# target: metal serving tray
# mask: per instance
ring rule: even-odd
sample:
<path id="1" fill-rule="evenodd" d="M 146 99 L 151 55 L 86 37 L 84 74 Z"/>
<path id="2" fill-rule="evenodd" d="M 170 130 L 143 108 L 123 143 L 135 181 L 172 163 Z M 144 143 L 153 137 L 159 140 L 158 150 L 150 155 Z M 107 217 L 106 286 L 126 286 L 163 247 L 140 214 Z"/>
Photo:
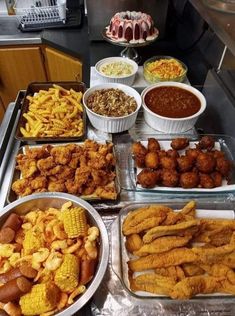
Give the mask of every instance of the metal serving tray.
<path id="1" fill-rule="evenodd" d="M 13 182 L 17 180 L 22 178 L 20 170 L 16 170 L 16 158 L 15 160 L 12 167 L 10 179 L 10 184 L 8 189 L 7 198 L 7 202 L 10 203 L 15 201 L 19 198 L 12 189 L 12 186 Z M 80 198 L 89 201 L 115 201 L 113 200 L 103 199 L 98 196 L 92 195 L 85 195 L 77 196 Z M 116 190 L 117 196 L 116 201 L 119 197 L 120 191 L 120 188 L 118 176 L 118 172 L 117 168 L 115 168 L 116 178 L 115 176 L 114 185 Z M 19 148 L 17 155 L 20 154 L 25 154 L 26 150 L 26 148 L 39 148 L 43 146 L 41 145 L 26 145 Z M 51 143 L 49 144 L 54 147 L 56 146 L 60 146 L 67 145 L 70 143 Z M 84 143 L 82 142 L 77 142 L 79 143 L 74 142 L 74 144 L 78 145 L 82 145 Z M 113 148 L 113 154 L 115 158 L 115 151 Z"/>
<path id="2" fill-rule="evenodd" d="M 28 142 L 41 142 L 72 141 L 81 140 L 85 138 L 86 132 L 86 115 L 84 107 L 83 110 L 83 133 L 81 136 L 67 137 L 25 137 L 20 133 L 20 128 L 25 126 L 26 122 L 27 122 L 23 115 L 23 114 L 28 112 L 29 105 L 29 101 L 26 96 L 32 96 L 40 90 L 47 90 L 53 86 L 53 84 L 57 84 L 66 89 L 72 89 L 78 92 L 80 91 L 84 93 L 86 88 L 84 83 L 80 82 L 72 82 L 66 81 L 68 82 L 34 82 L 28 85 L 26 92 L 23 102 L 19 119 L 17 127 L 15 136 L 18 140 Z"/>
<path id="3" fill-rule="evenodd" d="M 234 167 L 235 159 L 235 140 L 233 137 L 225 135 L 219 135 L 213 134 L 209 136 L 212 136 L 215 141 L 215 148 L 219 149 L 225 153 L 225 157 L 232 162 L 231 178 L 229 182 L 223 181 L 223 186 L 210 189 L 200 188 L 186 189 L 179 187 L 175 187 L 173 188 L 161 186 L 156 186 L 153 188 L 144 188 L 139 185 L 136 180 L 138 174 L 142 169 L 136 167 L 135 163 L 132 156 L 131 149 L 131 143 L 125 144 L 125 148 L 121 147 L 121 153 L 119 149 L 119 157 L 121 157 L 121 163 L 122 169 L 126 169 L 126 179 L 123 177 L 120 184 L 122 188 L 131 191 L 135 191 L 137 192 L 148 193 L 175 194 L 189 194 L 187 195 L 196 194 L 222 194 L 230 192 L 235 192 L 235 165 Z M 162 149 L 170 149 L 170 143 L 172 139 L 179 137 L 187 137 L 190 142 L 190 147 L 195 147 L 195 143 L 197 143 L 203 135 L 192 136 L 179 134 L 180 135 L 172 135 L 168 136 L 164 135 L 143 135 L 143 138 L 140 140 L 143 145 L 147 145 L 147 138 L 151 137 L 156 138 L 159 142 Z M 124 152 L 126 153 L 124 156 Z"/>
<path id="4" fill-rule="evenodd" d="M 179 201 L 175 200 L 162 200 L 162 201 L 138 203 L 134 202 L 121 209 L 118 216 L 112 224 L 111 231 L 111 263 L 113 271 L 117 275 L 126 291 L 132 296 L 144 300 L 148 299 L 149 300 L 158 299 L 166 301 L 167 300 L 174 301 L 167 296 L 150 293 L 141 291 L 135 292 L 130 289 L 129 279 L 128 277 L 129 271 L 127 263 L 133 256 L 129 254 L 125 246 L 126 237 L 122 233 L 122 224 L 128 213 L 138 208 L 144 207 L 151 204 L 163 204 L 175 210 L 180 210 L 188 202 L 184 200 Z M 196 216 L 199 218 L 208 218 L 215 219 L 213 218 L 230 219 L 235 219 L 235 204 L 234 200 L 220 200 L 208 201 L 199 198 L 196 202 Z M 190 300 L 194 300 L 219 297 L 234 299 L 234 296 L 222 293 L 214 293 L 212 294 L 200 294 L 195 296 Z"/>

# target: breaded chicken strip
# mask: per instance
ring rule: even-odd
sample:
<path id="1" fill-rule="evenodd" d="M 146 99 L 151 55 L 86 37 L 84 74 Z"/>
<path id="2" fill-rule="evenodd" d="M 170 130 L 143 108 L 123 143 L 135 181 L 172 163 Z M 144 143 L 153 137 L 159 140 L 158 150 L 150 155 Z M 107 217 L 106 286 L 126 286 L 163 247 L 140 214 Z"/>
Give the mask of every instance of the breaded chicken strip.
<path id="1" fill-rule="evenodd" d="M 184 222 L 178 224 L 166 226 L 160 226 L 149 229 L 145 235 L 144 234 L 143 239 L 144 243 L 149 243 L 155 239 L 162 236 L 171 235 L 176 235 L 186 230 L 187 229 L 192 228 L 196 226 L 199 226 L 200 222 L 199 220 L 192 220 Z"/>
<path id="2" fill-rule="evenodd" d="M 198 261 L 198 257 L 191 249 L 185 248 L 178 248 L 170 250 L 170 251 L 158 254 L 153 254 L 137 259 L 132 260 L 128 262 L 129 269 L 133 271 L 133 272 L 142 271 L 148 269 L 159 268 L 179 265 L 183 263 Z"/>
<path id="3" fill-rule="evenodd" d="M 194 277 L 190 277 L 186 278 L 179 282 L 174 286 L 172 291 L 170 295 L 173 299 L 189 299 L 193 296 L 200 293 L 201 294 L 205 294 L 218 292 L 221 286 L 221 283 L 222 279 L 209 276 L 192 276 Z"/>
<path id="4" fill-rule="evenodd" d="M 147 273 L 149 274 L 144 274 L 140 275 L 133 279 L 130 279 L 130 288 L 134 291 L 145 291 L 156 294 L 165 295 L 169 295 L 176 283 L 174 279 L 170 277 L 167 277 L 159 275 L 152 273 Z"/>
<path id="5" fill-rule="evenodd" d="M 134 233 L 138 233 L 145 230 L 149 229 L 160 224 L 166 217 L 168 212 L 172 211 L 173 210 L 163 205 L 150 205 L 133 211 L 128 214 L 123 223 L 123 225 L 122 230 L 124 235 L 129 235 Z"/>
<path id="6" fill-rule="evenodd" d="M 188 243 L 191 238 L 191 236 L 179 237 L 181 236 L 165 236 L 156 239 L 150 243 L 148 244 L 144 244 L 139 250 L 135 251 L 134 250 L 134 255 L 142 257 L 143 256 L 154 253 L 160 253 L 168 251 L 172 249 L 177 248 L 184 246 Z"/>

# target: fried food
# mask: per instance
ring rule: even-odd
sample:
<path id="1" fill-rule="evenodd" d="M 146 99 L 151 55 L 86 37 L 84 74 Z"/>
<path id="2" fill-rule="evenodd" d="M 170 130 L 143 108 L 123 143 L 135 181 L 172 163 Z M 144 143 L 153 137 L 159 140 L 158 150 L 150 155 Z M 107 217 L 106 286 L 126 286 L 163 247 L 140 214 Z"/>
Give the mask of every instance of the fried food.
<path id="1" fill-rule="evenodd" d="M 167 147 L 164 149 L 160 149 L 160 141 L 154 141 L 154 138 L 150 138 L 145 148 L 142 142 L 135 142 L 132 147 L 135 163 L 136 166 L 142 170 L 137 169 L 137 179 L 136 183 L 145 188 L 153 188 L 157 186 L 172 187 L 181 187 L 187 189 L 196 188 L 211 189 L 225 185 L 223 181 L 225 179 L 227 183 L 230 183 L 231 175 L 232 163 L 225 158 L 225 154 L 221 151 L 214 148 L 215 143 L 214 139 L 205 137 L 198 143 L 190 143 L 190 147 L 196 146 L 196 148 L 187 148 L 189 145 L 189 140 L 186 138 L 179 138 L 173 139 L 171 143 L 173 149 L 166 149 L 169 144 L 162 144 Z"/>
<path id="2" fill-rule="evenodd" d="M 161 181 L 163 186 L 170 187 L 176 187 L 178 185 L 179 179 L 179 175 L 177 171 L 175 170 L 173 170 L 163 169 L 160 175 L 161 177 Z"/>
<path id="3" fill-rule="evenodd" d="M 141 258 L 128 261 L 128 266 L 131 271 L 135 272 L 142 271 L 150 269 L 163 268 L 163 267 L 176 266 L 180 265 L 184 263 L 197 261 L 198 260 L 198 256 L 190 249 L 186 248 L 176 248 L 169 251 L 162 253 L 156 254 L 152 254 Z"/>
<path id="4" fill-rule="evenodd" d="M 200 267 L 210 275 L 217 277 L 226 277 L 231 284 L 235 285 L 235 273 L 232 269 L 227 266 L 223 264 L 219 264 L 215 263 L 216 264 L 210 265 L 204 264 Z"/>
<path id="5" fill-rule="evenodd" d="M 182 236 L 184 237 L 176 236 L 164 236 L 154 240 L 150 243 L 142 245 L 138 250 L 133 252 L 134 255 L 141 257 L 148 255 L 148 254 L 159 253 L 165 252 L 175 248 L 183 247 L 184 246 L 189 242 L 192 237 L 193 236 Z"/>
<path id="6" fill-rule="evenodd" d="M 148 138 L 148 143 L 147 148 L 148 152 L 158 152 L 156 151 L 160 150 L 160 145 L 158 141 L 154 138 Z"/>
<path id="7" fill-rule="evenodd" d="M 156 185 L 159 178 L 159 173 L 155 170 L 149 169 L 145 168 L 147 169 L 143 169 L 137 176 L 137 183 L 139 183 L 142 187 L 147 188 L 152 188 Z"/>
<path id="8" fill-rule="evenodd" d="M 144 274 L 140 275 L 135 278 L 131 278 L 130 281 L 130 288 L 134 291 L 144 291 L 152 293 L 160 294 L 165 295 L 170 295 L 172 289 L 175 285 L 176 283 L 174 279 L 175 278 L 163 276 L 152 273 L 148 273 L 150 274 Z"/>
<path id="9" fill-rule="evenodd" d="M 170 266 L 166 268 L 159 268 L 155 269 L 155 273 L 159 275 L 161 275 L 167 277 L 173 278 L 175 282 L 177 282 L 185 278 L 185 274 L 181 266 Z"/>
<path id="10" fill-rule="evenodd" d="M 84 130 L 83 121 L 83 107 L 81 103 L 82 96 L 82 92 L 77 92 L 72 89 L 68 90 L 54 84 L 49 90 L 41 90 L 33 96 L 26 96 L 29 102 L 28 111 L 23 114 L 23 116 L 26 121 L 25 125 L 19 129 L 21 133 L 24 137 L 68 137 L 81 136 Z"/>
<path id="11" fill-rule="evenodd" d="M 80 195 L 97 197 L 103 199 L 117 199 L 117 194 L 114 180 L 116 176 L 115 171 L 115 159 L 113 153 L 113 144 L 99 144 L 90 140 L 86 140 L 82 145 L 72 144 L 55 146 L 49 145 L 30 149 L 26 147 L 25 153 L 17 155 L 16 160 L 16 169 L 20 170 L 22 178 L 15 181 L 12 185 L 12 189 L 19 197 L 38 192 L 65 192 Z"/>
<path id="12" fill-rule="evenodd" d="M 193 276 L 202 275 L 206 272 L 205 271 L 201 266 L 200 264 L 200 266 L 196 264 L 192 263 L 185 263 L 181 265 L 182 268 L 185 274 L 185 276 L 189 277 Z"/>
<path id="13" fill-rule="evenodd" d="M 188 171 L 190 172 L 185 172 L 180 175 L 180 177 L 179 181 L 182 188 L 186 188 L 186 189 L 190 188 L 194 188 L 198 186 L 200 180 L 199 176 L 196 172 L 192 171 Z"/>
<path id="14" fill-rule="evenodd" d="M 209 151 L 213 149 L 215 144 L 215 139 L 214 141 L 213 137 L 209 136 L 203 136 L 200 140 L 197 146 L 197 148 L 204 149 L 210 150 Z"/>
<path id="15" fill-rule="evenodd" d="M 213 156 L 209 153 L 207 153 L 201 152 L 197 157 L 196 162 L 196 166 L 199 171 L 203 173 L 210 173 L 214 170 L 216 162 L 216 161 Z"/>
<path id="16" fill-rule="evenodd" d="M 165 226 L 157 226 L 150 229 L 149 229 L 143 237 L 144 244 L 145 243 L 149 243 L 153 241 L 155 239 L 162 236 L 175 235 L 182 234 L 187 231 L 191 232 L 189 230 L 195 227 L 198 227 L 200 223 L 200 221 L 195 219 L 196 220 L 192 220 L 173 225 Z"/>
<path id="17" fill-rule="evenodd" d="M 217 262 L 225 255 L 232 253 L 235 249 L 235 245 L 231 244 L 226 244 L 226 245 L 218 247 L 212 248 L 194 247 L 190 249 L 197 255 L 200 262 L 204 263 L 208 263 L 212 264 Z"/>
<path id="18" fill-rule="evenodd" d="M 149 206 L 143 207 L 129 213 L 123 222 L 122 231 L 124 235 L 128 235 L 141 232 L 160 224 L 166 217 L 167 213 L 171 211 L 171 208 L 167 207 L 163 205 L 151 205 Z"/>
<path id="19" fill-rule="evenodd" d="M 155 152 L 148 152 L 145 157 L 145 166 L 148 168 L 156 169 L 159 165 L 159 161 L 158 154 Z"/>
<path id="20" fill-rule="evenodd" d="M 219 278 L 208 276 L 195 276 L 191 277 L 188 277 L 184 279 L 179 282 L 174 286 L 170 295 L 173 299 L 188 299 L 197 294 L 203 294 L 214 293 L 218 291 L 221 286 L 221 278 Z"/>
<path id="21" fill-rule="evenodd" d="M 183 138 L 177 138 L 172 140 L 171 145 L 172 148 L 176 150 L 181 150 L 186 148 L 189 144 L 189 139 L 185 138 L 181 137 Z"/>
<path id="22" fill-rule="evenodd" d="M 131 253 L 133 253 L 133 252 L 138 250 L 142 247 L 143 243 L 142 239 L 139 234 L 131 234 L 126 237 L 126 241 L 125 244 L 127 250 Z"/>

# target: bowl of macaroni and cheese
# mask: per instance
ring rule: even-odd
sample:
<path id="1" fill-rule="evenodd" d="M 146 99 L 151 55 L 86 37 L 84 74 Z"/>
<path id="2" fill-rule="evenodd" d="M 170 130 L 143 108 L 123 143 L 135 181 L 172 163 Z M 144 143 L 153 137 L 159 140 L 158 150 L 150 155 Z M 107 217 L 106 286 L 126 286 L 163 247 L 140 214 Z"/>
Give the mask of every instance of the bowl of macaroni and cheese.
<path id="1" fill-rule="evenodd" d="M 131 86 L 134 82 L 136 74 L 138 70 L 138 66 L 137 63 L 130 59 L 125 58 L 121 57 L 108 57 L 110 58 L 105 58 L 96 63 L 95 68 L 96 72 L 98 75 L 101 82 L 106 83 L 111 82 L 116 83 L 120 83 L 125 84 Z"/>
<path id="2" fill-rule="evenodd" d="M 154 83 L 166 81 L 171 81 L 182 82 L 185 80 L 187 72 L 187 66 L 182 62 L 177 59 L 170 56 L 155 56 L 145 61 L 143 68 L 143 72 L 145 80 L 150 83 Z"/>

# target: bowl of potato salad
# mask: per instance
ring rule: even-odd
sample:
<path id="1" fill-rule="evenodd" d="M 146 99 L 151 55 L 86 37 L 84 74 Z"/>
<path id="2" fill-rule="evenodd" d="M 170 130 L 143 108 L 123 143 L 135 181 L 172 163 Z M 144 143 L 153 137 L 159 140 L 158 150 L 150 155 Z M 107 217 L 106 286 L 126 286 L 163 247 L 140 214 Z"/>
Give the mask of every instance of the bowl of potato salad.
<path id="1" fill-rule="evenodd" d="M 88 302 L 99 286 L 105 273 L 108 261 L 109 247 L 107 231 L 101 217 L 91 205 L 78 197 L 64 193 L 40 193 L 21 198 L 3 208 L 0 213 L 0 255 L 1 259 L 0 278 L 0 300 L 3 308 L 8 313 L 11 308 L 10 315 L 72 315 Z"/>
<path id="2" fill-rule="evenodd" d="M 99 77 L 100 81 L 100 83 L 120 83 L 125 84 L 131 86 L 134 82 L 138 68 L 138 67 L 137 63 L 130 59 L 129 59 L 122 57 L 109 57 L 101 60 L 96 63 L 95 68 L 96 72 Z"/>

